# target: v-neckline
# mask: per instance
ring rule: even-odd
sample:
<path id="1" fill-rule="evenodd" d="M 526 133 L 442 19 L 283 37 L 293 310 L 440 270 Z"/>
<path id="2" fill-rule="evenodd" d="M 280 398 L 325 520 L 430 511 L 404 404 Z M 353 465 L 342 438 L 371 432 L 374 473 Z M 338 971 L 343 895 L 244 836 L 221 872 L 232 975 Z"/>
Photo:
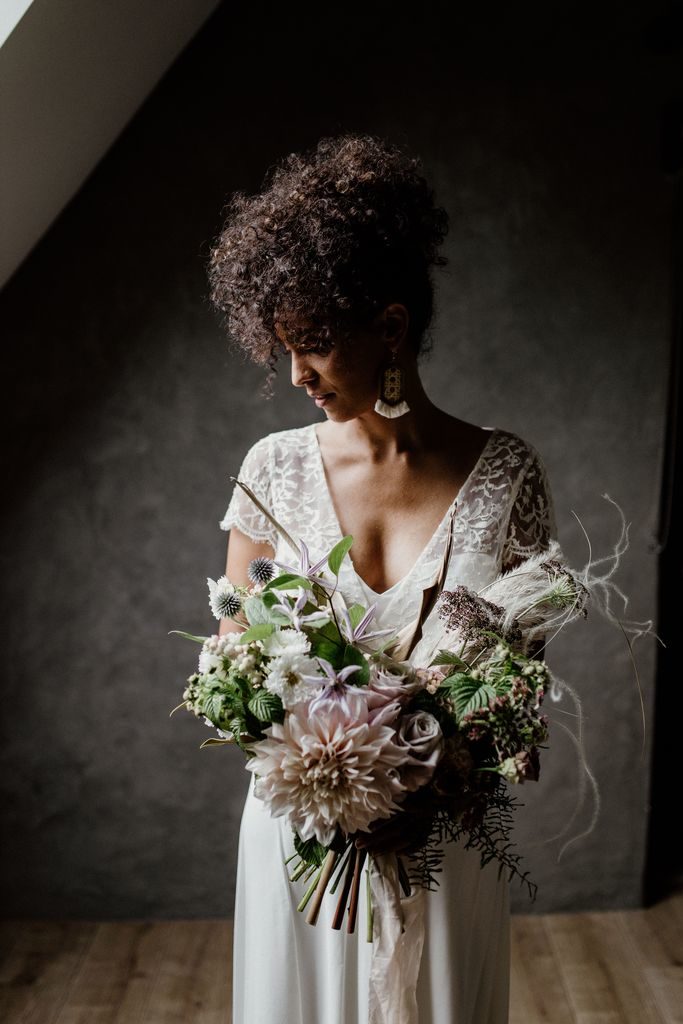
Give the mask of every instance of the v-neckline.
<path id="1" fill-rule="evenodd" d="M 427 542 L 419 554 L 408 572 L 389 588 L 380 592 L 373 590 L 360 575 L 353 564 L 350 553 L 348 554 L 349 562 L 358 581 L 373 597 L 380 598 L 385 597 L 397 589 L 412 576 L 453 511 L 480 468 L 487 454 L 493 437 L 498 431 L 498 427 L 486 428 L 489 435 L 474 465 Z M 335 528 L 338 541 L 344 537 L 329 487 L 317 432 L 317 421 L 310 425 L 310 436 L 315 454 L 317 467 L 330 518 Z"/>

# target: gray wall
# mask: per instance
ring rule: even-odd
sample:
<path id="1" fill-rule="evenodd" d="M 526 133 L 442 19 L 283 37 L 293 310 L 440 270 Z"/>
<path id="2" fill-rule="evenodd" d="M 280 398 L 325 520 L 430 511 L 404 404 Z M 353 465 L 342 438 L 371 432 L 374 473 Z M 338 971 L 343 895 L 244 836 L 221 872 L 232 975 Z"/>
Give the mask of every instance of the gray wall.
<path id="1" fill-rule="evenodd" d="M 421 27 L 394 9 L 348 11 L 342 25 L 282 15 L 283 23 L 238 22 L 228 9 L 209 21 L 4 291 L 0 301 L 5 379 L 6 494 L 2 529 L 4 706 L 0 777 L 6 814 L 0 865 L 5 913 L 32 916 L 212 916 L 231 912 L 239 819 L 248 779 L 235 750 L 197 748 L 210 732 L 184 712 L 168 717 L 194 664 L 196 648 L 166 634 L 173 628 L 210 631 L 205 580 L 224 566 L 226 536 L 217 527 L 246 447 L 264 433 L 321 418 L 284 374 L 272 403 L 256 395 L 264 374 L 230 354 L 206 299 L 204 260 L 227 192 L 258 189 L 265 168 L 284 154 L 339 130 L 376 130 L 420 152 L 452 219 L 448 270 L 440 276 L 434 353 L 422 373 L 435 404 L 474 422 L 513 429 L 539 447 L 549 470 L 564 549 L 577 566 L 585 563 L 586 546 L 572 511 L 581 517 L 597 553 L 606 553 L 618 535 L 618 520 L 603 491 L 619 501 L 631 523 L 631 549 L 619 578 L 636 619 L 655 615 L 655 531 L 661 471 L 669 323 L 668 269 L 671 186 L 659 169 L 658 122 L 661 101 L 675 89 L 673 60 L 644 50 L 645 3 L 621 15 L 623 23 L 539 26 L 464 18 L 451 35 L 441 30 L 442 7 L 426 8 Z M 556 642 L 549 661 L 585 697 L 587 753 L 602 790 L 602 813 L 594 833 L 558 859 L 557 833 L 573 811 L 577 775 L 571 744 L 557 728 L 538 785 L 524 787 L 518 841 L 540 890 L 535 910 L 634 906 L 640 899 L 647 822 L 654 642 L 636 645 L 648 719 L 642 755 L 637 688 L 619 634 L 595 618 Z M 523 891 L 514 890 L 517 909 L 529 910 Z"/>

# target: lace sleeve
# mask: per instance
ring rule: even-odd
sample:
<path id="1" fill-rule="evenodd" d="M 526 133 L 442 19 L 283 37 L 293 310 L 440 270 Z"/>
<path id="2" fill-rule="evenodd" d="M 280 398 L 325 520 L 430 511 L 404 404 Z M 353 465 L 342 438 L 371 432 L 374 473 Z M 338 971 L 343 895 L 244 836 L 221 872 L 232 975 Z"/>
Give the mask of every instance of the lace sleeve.
<path id="1" fill-rule="evenodd" d="M 551 539 L 557 539 L 557 530 L 553 499 L 545 466 L 537 450 L 530 445 L 531 456 L 523 473 L 520 485 L 512 506 L 502 550 L 501 563 L 501 571 L 507 571 L 524 559 L 546 549 Z"/>
<path id="2" fill-rule="evenodd" d="M 275 550 L 278 534 L 275 528 L 252 500 L 235 482 L 232 495 L 223 519 L 219 523 L 220 528 L 227 531 L 234 526 L 256 542 L 268 542 Z M 263 504 L 272 512 L 271 491 L 272 478 L 269 437 L 266 436 L 255 442 L 245 455 L 237 475 L 238 479 L 248 485 Z"/>

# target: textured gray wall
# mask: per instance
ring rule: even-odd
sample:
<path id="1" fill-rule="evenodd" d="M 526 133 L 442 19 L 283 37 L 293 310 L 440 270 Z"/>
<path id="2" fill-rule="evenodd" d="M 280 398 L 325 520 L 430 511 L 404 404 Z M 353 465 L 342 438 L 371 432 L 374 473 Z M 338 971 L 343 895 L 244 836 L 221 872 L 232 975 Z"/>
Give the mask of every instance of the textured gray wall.
<path id="1" fill-rule="evenodd" d="M 572 509 L 580 516 L 598 553 L 605 553 L 617 536 L 618 520 L 602 491 L 619 501 L 631 523 L 631 547 L 620 579 L 637 619 L 655 614 L 654 534 L 661 473 L 668 322 L 670 185 L 659 170 L 659 104 L 674 88 L 674 62 L 642 49 L 643 15 L 634 7 L 618 27 L 538 27 L 463 18 L 454 36 L 440 30 L 441 6 L 426 11 L 423 28 L 383 6 L 337 25 L 324 23 L 240 24 L 225 10 L 199 34 L 0 298 L 4 343 L 7 493 L 2 534 L 4 705 L 1 769 L 6 831 L 0 862 L 5 913 L 18 915 L 203 917 L 231 912 L 239 819 L 248 777 L 235 750 L 197 748 L 210 732 L 183 712 L 170 717 L 197 651 L 166 631 L 212 629 L 204 580 L 223 571 L 226 537 L 216 526 L 232 491 L 230 481 L 249 445 L 264 433 L 321 418 L 284 374 L 272 403 L 256 397 L 263 373 L 230 355 L 205 298 L 204 260 L 224 196 L 234 188 L 257 189 L 266 167 L 285 153 L 340 130 L 373 130 L 409 144 L 423 159 L 452 218 L 448 269 L 440 277 L 434 354 L 422 369 L 427 390 L 437 405 L 474 422 L 511 428 L 538 446 L 549 470 L 564 549 L 581 566 L 587 551 Z M 650 749 L 642 755 L 638 698 L 624 645 L 616 631 L 595 620 L 560 639 L 549 653 L 551 664 L 585 696 L 587 753 L 602 789 L 603 811 L 592 837 L 572 846 L 558 864 L 556 834 L 570 816 L 577 791 L 572 746 L 557 729 L 538 786 L 525 786 L 518 840 L 540 889 L 535 909 L 631 906 L 639 903 L 645 846 Z M 654 644 L 648 640 L 637 650 L 647 713 L 652 707 Z"/>

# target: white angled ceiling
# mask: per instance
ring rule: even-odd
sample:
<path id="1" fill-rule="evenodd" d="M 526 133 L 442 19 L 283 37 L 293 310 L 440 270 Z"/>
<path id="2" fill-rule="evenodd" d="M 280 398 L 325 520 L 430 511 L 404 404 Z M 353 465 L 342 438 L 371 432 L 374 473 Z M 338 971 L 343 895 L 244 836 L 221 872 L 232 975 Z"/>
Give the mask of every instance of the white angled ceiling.
<path id="1" fill-rule="evenodd" d="M 0 11 L 0 287 L 5 284 L 102 157 L 166 71 L 221 0 L 1 0 Z"/>

